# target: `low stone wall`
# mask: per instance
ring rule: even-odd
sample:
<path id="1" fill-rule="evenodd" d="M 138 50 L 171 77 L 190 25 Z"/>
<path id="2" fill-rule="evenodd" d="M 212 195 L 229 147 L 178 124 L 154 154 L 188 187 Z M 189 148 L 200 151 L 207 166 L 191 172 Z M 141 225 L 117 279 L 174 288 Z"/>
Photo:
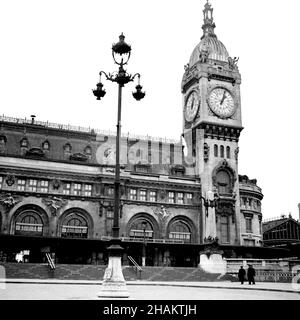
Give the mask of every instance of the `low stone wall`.
<path id="1" fill-rule="evenodd" d="M 293 267 L 298 266 L 300 266 L 300 260 L 294 259 L 251 259 L 241 258 L 239 259 L 226 259 L 227 267 L 227 273 L 237 273 L 240 268 L 240 266 L 242 266 L 246 269 L 250 263 L 256 270 L 272 270 L 276 271 L 287 272 L 292 271 Z"/>

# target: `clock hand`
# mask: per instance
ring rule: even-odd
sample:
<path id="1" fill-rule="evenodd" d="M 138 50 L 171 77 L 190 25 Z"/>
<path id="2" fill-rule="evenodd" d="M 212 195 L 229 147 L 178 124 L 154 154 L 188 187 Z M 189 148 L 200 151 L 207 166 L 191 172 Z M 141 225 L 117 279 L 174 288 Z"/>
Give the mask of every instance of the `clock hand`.
<path id="1" fill-rule="evenodd" d="M 226 91 L 224 90 L 223 96 L 221 101 L 220 104 L 221 105 L 222 105 L 226 97 L 225 93 L 226 95 Z"/>

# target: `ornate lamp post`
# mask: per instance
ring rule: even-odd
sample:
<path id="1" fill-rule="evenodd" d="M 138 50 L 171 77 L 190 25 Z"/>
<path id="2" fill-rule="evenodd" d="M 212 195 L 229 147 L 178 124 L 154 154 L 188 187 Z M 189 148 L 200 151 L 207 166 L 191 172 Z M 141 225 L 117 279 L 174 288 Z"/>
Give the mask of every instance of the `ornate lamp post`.
<path id="1" fill-rule="evenodd" d="M 101 76 L 105 74 L 106 80 L 118 83 L 118 102 L 117 125 L 116 148 L 115 181 L 114 185 L 115 189 L 114 200 L 114 218 L 112 230 L 113 232 L 113 236 L 109 248 L 108 247 L 109 259 L 108 266 L 105 271 L 101 292 L 97 295 L 100 297 L 127 297 L 129 296 L 123 274 L 122 273 L 121 258 L 123 250 L 119 236 L 119 225 L 120 203 L 120 144 L 121 122 L 122 89 L 124 85 L 132 81 L 137 77 L 140 81 L 140 74 L 138 73 L 132 75 L 127 73 L 124 67 L 129 62 L 131 51 L 131 46 L 124 41 L 125 37 L 122 33 L 119 37 L 119 42 L 112 45 L 112 54 L 114 61 L 119 67 L 119 71 L 111 74 L 100 70 L 100 80 L 93 93 L 99 101 L 106 93 L 101 82 Z M 138 80 L 138 84 L 136 87 L 136 91 L 132 93 L 134 98 L 137 100 L 141 100 L 145 96 L 145 92 L 142 92 L 142 87 Z"/>
<path id="2" fill-rule="evenodd" d="M 142 260 L 142 266 L 145 267 L 146 265 L 146 242 L 145 240 L 147 223 L 145 220 L 142 222 L 143 236 L 143 243 Z"/>

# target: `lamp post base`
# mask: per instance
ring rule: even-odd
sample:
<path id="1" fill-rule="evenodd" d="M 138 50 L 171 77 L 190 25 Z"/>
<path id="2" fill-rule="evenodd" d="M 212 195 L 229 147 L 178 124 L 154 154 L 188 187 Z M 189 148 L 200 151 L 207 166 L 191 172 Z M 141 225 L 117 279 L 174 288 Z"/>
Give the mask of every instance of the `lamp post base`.
<path id="1" fill-rule="evenodd" d="M 120 245 L 115 243 L 108 248 L 111 253 L 109 257 L 108 267 L 106 268 L 101 289 L 99 293 L 98 292 L 98 297 L 109 298 L 129 298 L 129 293 L 127 290 L 126 283 L 122 271 L 121 258 L 121 254 L 122 249 Z"/>

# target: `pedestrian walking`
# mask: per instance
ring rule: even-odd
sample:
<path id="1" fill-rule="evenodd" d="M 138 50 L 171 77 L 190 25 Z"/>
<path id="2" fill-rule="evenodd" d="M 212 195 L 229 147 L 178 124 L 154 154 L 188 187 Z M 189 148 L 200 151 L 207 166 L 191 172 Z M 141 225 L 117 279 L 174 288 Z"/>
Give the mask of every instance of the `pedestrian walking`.
<path id="1" fill-rule="evenodd" d="M 246 273 L 245 269 L 244 269 L 242 265 L 239 270 L 238 275 L 239 281 L 242 283 L 240 284 L 244 284 Z"/>
<path id="2" fill-rule="evenodd" d="M 255 283 L 255 278 L 254 280 L 255 274 L 255 270 L 252 265 L 249 265 L 247 273 L 248 280 L 250 285 L 253 283 L 254 285 Z"/>

